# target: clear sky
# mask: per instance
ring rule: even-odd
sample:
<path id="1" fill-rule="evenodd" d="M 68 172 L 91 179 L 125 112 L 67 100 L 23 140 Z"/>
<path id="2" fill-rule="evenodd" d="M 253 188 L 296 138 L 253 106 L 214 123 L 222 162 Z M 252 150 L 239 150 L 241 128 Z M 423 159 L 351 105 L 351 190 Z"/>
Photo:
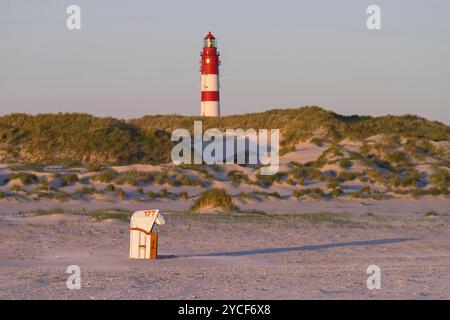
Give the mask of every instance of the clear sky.
<path id="1" fill-rule="evenodd" d="M 318 105 L 342 114 L 416 114 L 450 124 L 450 0 L 382 0 L 306 1 L 224 0 L 220 1 L 88 0 L 0 0 L 0 114 L 15 112 L 37 113 L 48 112 L 87 112 L 95 115 L 131 118 L 151 114 L 177 113 L 187 115 L 199 115 L 199 58 L 203 38 L 210 29 L 216 35 L 221 56 L 221 108 L 223 114 L 234 114 L 308 105 Z M 382 31 L 369 31 L 366 26 L 366 9 L 371 3 L 381 6 Z M 66 30 L 66 7 L 74 3 L 81 7 L 82 31 Z"/>

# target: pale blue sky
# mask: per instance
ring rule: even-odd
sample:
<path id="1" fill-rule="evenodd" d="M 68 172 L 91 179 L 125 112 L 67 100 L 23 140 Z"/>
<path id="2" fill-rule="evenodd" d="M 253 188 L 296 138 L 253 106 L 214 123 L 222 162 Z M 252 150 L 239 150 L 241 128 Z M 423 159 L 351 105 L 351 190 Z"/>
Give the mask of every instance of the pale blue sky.
<path id="1" fill-rule="evenodd" d="M 124 118 L 139 117 L 146 114 L 199 114 L 199 56 L 203 36 L 210 30 L 216 35 L 222 57 L 221 76 L 221 106 L 223 115 L 309 105 L 318 105 L 342 114 L 416 114 L 450 124 L 450 0 L 395 0 L 294 1 L 234 0 L 221 1 L 77 0 L 42 0 L 38 1 L 0 0 L 0 114 L 15 112 L 37 113 L 48 112 L 85 112 L 97 115 Z M 82 8 L 82 31 L 70 31 L 65 28 L 66 6 L 76 4 Z M 369 31 L 366 27 L 366 8 L 372 3 L 382 8 L 382 31 Z"/>

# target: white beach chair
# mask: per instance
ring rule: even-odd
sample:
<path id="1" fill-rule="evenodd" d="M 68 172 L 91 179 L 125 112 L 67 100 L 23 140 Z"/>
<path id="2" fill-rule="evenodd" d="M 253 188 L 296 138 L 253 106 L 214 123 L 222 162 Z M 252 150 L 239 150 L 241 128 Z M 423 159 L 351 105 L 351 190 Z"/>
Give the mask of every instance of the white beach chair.
<path id="1" fill-rule="evenodd" d="M 165 223 L 163 216 L 159 212 L 159 210 L 141 210 L 133 213 L 130 223 L 130 253 L 129 255 L 130 259 L 157 259 L 157 243 L 158 237 L 157 233 L 152 231 L 155 221 L 159 226 Z"/>

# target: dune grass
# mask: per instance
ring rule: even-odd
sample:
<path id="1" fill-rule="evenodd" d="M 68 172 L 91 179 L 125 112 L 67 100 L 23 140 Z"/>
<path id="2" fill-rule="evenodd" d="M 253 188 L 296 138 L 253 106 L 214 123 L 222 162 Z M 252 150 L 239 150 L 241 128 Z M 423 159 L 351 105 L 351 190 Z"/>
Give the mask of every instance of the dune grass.
<path id="1" fill-rule="evenodd" d="M 198 211 L 204 208 L 217 208 L 225 211 L 226 212 L 230 212 L 238 208 L 233 204 L 231 196 L 227 194 L 225 190 L 221 189 L 214 188 L 206 191 L 200 194 L 200 195 L 196 200 L 191 210 Z"/>

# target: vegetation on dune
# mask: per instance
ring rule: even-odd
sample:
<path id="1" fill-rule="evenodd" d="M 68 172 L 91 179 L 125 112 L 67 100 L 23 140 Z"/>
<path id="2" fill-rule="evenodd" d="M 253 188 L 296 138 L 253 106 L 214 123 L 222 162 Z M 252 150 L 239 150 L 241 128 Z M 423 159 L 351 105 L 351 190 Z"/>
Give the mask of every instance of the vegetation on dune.
<path id="1" fill-rule="evenodd" d="M 104 191 L 109 192 L 115 192 L 116 190 L 116 188 L 114 184 L 109 184 L 105 187 Z"/>
<path id="2" fill-rule="evenodd" d="M 287 174 L 283 172 L 278 172 L 272 175 L 263 175 L 258 173 L 256 176 L 257 182 L 258 185 L 262 187 L 268 187 L 272 185 L 272 184 L 276 182 L 280 183 L 283 179 L 287 177 Z"/>
<path id="3" fill-rule="evenodd" d="M 8 166 L 8 169 L 12 171 L 29 171 L 42 172 L 44 169 L 44 165 L 43 165 L 39 163 L 17 163 Z"/>
<path id="4" fill-rule="evenodd" d="M 34 116 L 23 114 L 13 114 L 0 117 L 0 143 L 7 154 L 6 159 L 13 159 L 32 162 L 55 163 L 79 162 L 92 163 L 99 162 L 107 164 L 123 164 L 145 162 L 152 163 L 169 162 L 169 157 L 166 148 L 170 142 L 169 133 L 158 130 L 145 130 L 124 121 L 111 118 L 100 118 L 85 114 L 72 114 L 60 113 L 58 114 L 42 114 Z"/>
<path id="5" fill-rule="evenodd" d="M 307 179 L 308 180 L 327 181 L 330 177 L 326 175 L 320 170 L 321 165 L 320 161 L 311 161 L 303 164 L 295 162 L 291 162 L 291 167 L 289 170 L 289 174 L 299 183 L 297 184 L 303 185 Z"/>
<path id="6" fill-rule="evenodd" d="M 101 221 L 108 219 L 114 219 L 119 220 L 125 222 L 129 222 L 131 218 L 133 212 L 129 210 L 125 209 L 115 209 L 113 210 L 98 210 L 90 212 L 87 214 L 92 218 Z"/>
<path id="7" fill-rule="evenodd" d="M 242 183 L 252 184 L 252 182 L 247 175 L 240 171 L 236 170 L 232 170 L 228 172 L 227 176 L 232 183 L 238 186 Z"/>
<path id="8" fill-rule="evenodd" d="M 100 164 L 96 163 L 88 163 L 86 166 L 86 170 L 89 172 L 97 172 L 102 171 L 104 167 Z"/>
<path id="9" fill-rule="evenodd" d="M 446 169 L 442 168 L 441 168 L 437 170 L 430 176 L 430 179 L 433 185 L 442 190 L 448 192 L 448 190 L 450 183 L 450 171 Z"/>
<path id="10" fill-rule="evenodd" d="M 61 186 L 66 186 L 70 185 L 79 181 L 77 174 L 73 174 L 75 173 L 71 174 L 68 174 L 61 178 Z"/>
<path id="11" fill-rule="evenodd" d="M 207 168 L 209 167 L 212 168 L 213 171 L 217 171 L 216 166 L 212 165 L 208 165 L 190 164 L 182 164 L 178 166 L 178 168 L 183 169 L 191 170 L 199 172 L 206 180 L 212 180 L 214 179 L 214 175 L 209 172 Z"/>
<path id="12" fill-rule="evenodd" d="M 147 184 L 145 183 L 150 183 L 154 181 L 154 176 L 152 173 L 135 170 L 129 170 L 122 173 L 117 177 L 114 179 L 115 183 L 120 185 L 127 184 L 131 185 L 132 186 L 136 186 L 140 183 Z"/>
<path id="13" fill-rule="evenodd" d="M 441 123 L 410 115 L 374 117 L 364 116 L 344 116 L 316 107 L 304 107 L 293 109 L 278 109 L 257 113 L 221 117 L 220 119 L 169 115 L 146 116 L 128 121 L 109 118 L 101 118 L 79 113 L 40 114 L 35 116 L 23 114 L 11 114 L 0 117 L 0 161 L 18 161 L 35 163 L 79 165 L 101 163 L 105 165 L 114 164 L 148 163 L 157 164 L 170 162 L 170 152 L 174 143 L 170 141 L 171 132 L 177 128 L 186 128 L 192 132 L 194 120 L 202 120 L 204 129 L 216 127 L 222 130 L 229 128 L 239 128 L 246 129 L 253 128 L 280 129 L 282 138 L 281 144 L 284 151 L 290 151 L 299 140 L 307 140 L 314 136 L 311 142 L 321 146 L 326 141 L 336 142 L 345 138 L 362 139 L 379 134 L 388 135 L 392 145 L 399 142 L 399 136 L 410 139 L 409 148 L 418 152 L 435 152 L 434 147 L 425 141 L 430 140 L 435 141 L 450 140 L 450 127 Z M 89 167 L 89 171 L 100 171 L 101 166 Z M 320 131 L 321 137 L 313 135 Z M 401 154 L 395 155 L 401 160 Z"/>
<path id="14" fill-rule="evenodd" d="M 184 199 L 188 199 L 189 196 L 187 192 L 182 191 L 182 193 L 181 191 L 178 195 L 179 198 Z"/>
<path id="15" fill-rule="evenodd" d="M 278 192 L 274 192 L 256 191 L 252 191 L 250 194 L 250 195 L 258 197 L 265 197 L 263 198 L 271 197 L 280 199 L 281 197 L 281 196 Z"/>
<path id="16" fill-rule="evenodd" d="M 339 166 L 344 169 L 348 169 L 352 167 L 353 163 L 350 159 L 344 159 L 339 162 Z"/>
<path id="17" fill-rule="evenodd" d="M 76 190 L 75 193 L 79 195 L 92 195 L 98 192 L 98 190 L 94 187 L 83 187 L 81 188 Z"/>
<path id="18" fill-rule="evenodd" d="M 322 147 L 325 141 L 323 138 L 319 137 L 314 137 L 309 141 L 312 143 L 316 145 L 317 146 Z"/>
<path id="19" fill-rule="evenodd" d="M 307 189 L 303 189 L 295 190 L 293 191 L 292 195 L 297 198 L 301 198 L 308 195 L 314 199 L 322 199 L 326 196 L 323 190 L 319 188 L 305 188 Z"/>
<path id="20" fill-rule="evenodd" d="M 11 180 L 18 179 L 20 180 L 22 184 L 27 185 L 31 184 L 36 183 L 39 181 L 37 176 L 35 174 L 24 172 L 17 172 L 19 173 L 15 173 L 11 174 L 10 178 Z"/>
<path id="21" fill-rule="evenodd" d="M 228 195 L 224 189 L 213 188 L 206 191 L 200 194 L 200 195 L 196 200 L 192 208 L 192 210 L 196 211 L 200 210 L 204 208 L 218 208 L 222 210 L 227 212 L 232 211 L 238 208 L 232 203 L 232 199 L 230 195 Z"/>
<path id="22" fill-rule="evenodd" d="M 114 170 L 110 169 L 108 169 L 98 174 L 91 176 L 91 178 L 92 180 L 104 183 L 109 183 L 113 181 L 116 177 L 118 174 L 118 172 Z"/>
<path id="23" fill-rule="evenodd" d="M 352 181 L 364 175 L 362 174 L 364 173 L 359 172 L 343 171 L 338 174 L 337 179 L 340 182 Z"/>
<path id="24" fill-rule="evenodd" d="M 157 199 L 196 199 L 193 210 L 211 207 L 227 211 L 236 209 L 229 196 L 223 189 L 212 189 L 200 194 L 175 191 L 169 187 L 187 186 L 205 188 L 228 182 L 236 186 L 249 185 L 261 191 L 242 192 L 233 197 L 244 199 L 288 198 L 270 190 L 271 186 L 290 188 L 291 197 L 302 198 L 327 199 L 339 197 L 367 198 L 380 200 L 395 195 L 408 195 L 417 198 L 427 195 L 449 195 L 450 173 L 450 126 L 414 116 L 387 116 L 383 117 L 343 116 L 315 107 L 305 107 L 297 109 L 274 110 L 258 113 L 221 117 L 220 119 L 177 116 L 148 116 L 128 121 L 109 118 L 99 118 L 85 114 L 44 114 L 35 116 L 15 114 L 0 117 L 0 162 L 7 162 L 10 173 L 1 176 L 0 184 L 10 189 L 1 193 L 0 198 L 22 199 L 25 195 L 37 200 L 41 198 L 62 200 L 97 197 L 126 199 L 134 201 L 149 201 Z M 137 170 L 115 171 L 111 165 L 142 163 L 165 164 L 170 162 L 170 154 L 173 144 L 170 140 L 171 130 L 178 128 L 193 129 L 193 121 L 202 119 L 204 130 L 215 126 L 222 130 L 229 128 L 277 128 L 281 129 L 282 149 L 289 152 L 299 141 L 307 141 L 323 148 L 323 152 L 316 159 L 305 163 L 291 162 L 275 175 L 261 175 L 257 166 L 251 174 L 232 169 L 226 175 L 220 165 L 162 165 L 159 171 Z M 342 139 L 356 140 L 362 146 L 354 148 Z M 64 186 L 81 186 L 70 195 Z M 159 192 L 147 191 L 150 184 L 159 188 Z"/>
<path id="25" fill-rule="evenodd" d="M 10 191 L 16 194 L 18 194 L 20 192 L 26 192 L 26 189 L 25 189 L 21 186 L 17 184 L 13 184 L 15 185 L 12 185 Z"/>
<path id="26" fill-rule="evenodd" d="M 122 189 L 120 188 L 116 188 L 116 192 L 119 198 L 123 200 L 126 200 L 127 196 L 126 192 Z"/>

